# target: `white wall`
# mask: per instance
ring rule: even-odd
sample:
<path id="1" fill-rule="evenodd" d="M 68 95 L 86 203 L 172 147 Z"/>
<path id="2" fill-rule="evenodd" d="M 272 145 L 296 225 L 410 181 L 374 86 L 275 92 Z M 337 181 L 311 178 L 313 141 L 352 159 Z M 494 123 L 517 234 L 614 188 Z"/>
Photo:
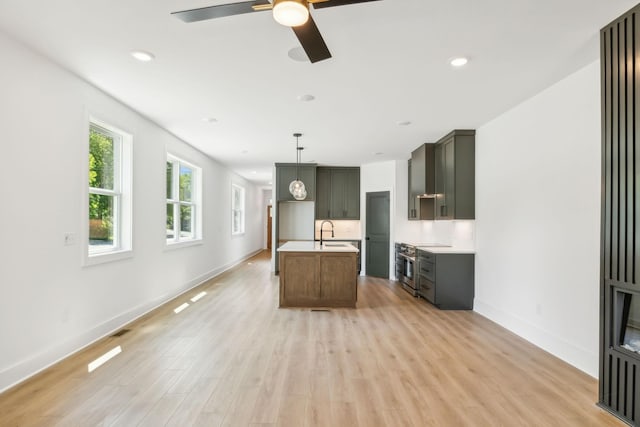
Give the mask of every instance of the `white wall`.
<path id="1" fill-rule="evenodd" d="M 293 202 L 279 202 L 278 207 L 279 235 L 279 240 L 314 240 L 314 234 L 315 201 L 295 201 Z"/>
<path id="2" fill-rule="evenodd" d="M 0 112 L 3 164 L 0 170 L 0 187 L 3 200 L 0 219 L 3 229 L 0 250 L 0 391 L 111 331 L 188 288 L 222 271 L 263 247 L 263 201 L 261 190 L 95 88 L 0 34 L 0 50 L 4 59 L 0 71 Z M 64 247 L 63 235 L 68 231 L 82 236 L 83 179 L 87 165 L 86 148 L 88 141 L 86 118 L 88 113 L 133 135 L 133 258 L 87 267 L 81 267 L 83 242 Z M 203 168 L 203 242 L 199 245 L 170 250 L 165 247 L 165 156 L 167 150 Z M 230 204 L 232 181 L 246 188 L 246 234 L 232 237 Z"/>
<path id="3" fill-rule="evenodd" d="M 595 62 L 478 129 L 476 140 L 476 229 L 477 237 L 475 310 L 593 376 L 598 372 L 600 162 L 600 109 L 599 62 Z"/>

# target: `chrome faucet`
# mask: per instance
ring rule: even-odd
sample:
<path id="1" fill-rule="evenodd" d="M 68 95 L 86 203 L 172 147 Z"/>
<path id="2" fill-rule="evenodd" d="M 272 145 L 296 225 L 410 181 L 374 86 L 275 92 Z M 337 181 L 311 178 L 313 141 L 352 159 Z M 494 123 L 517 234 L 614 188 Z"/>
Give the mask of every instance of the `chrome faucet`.
<path id="1" fill-rule="evenodd" d="M 320 230 L 320 244 L 322 247 L 323 239 L 323 228 L 324 224 L 328 222 L 331 226 L 331 236 L 333 239 L 334 235 L 334 224 L 329 220 L 325 220 L 321 223 Z"/>

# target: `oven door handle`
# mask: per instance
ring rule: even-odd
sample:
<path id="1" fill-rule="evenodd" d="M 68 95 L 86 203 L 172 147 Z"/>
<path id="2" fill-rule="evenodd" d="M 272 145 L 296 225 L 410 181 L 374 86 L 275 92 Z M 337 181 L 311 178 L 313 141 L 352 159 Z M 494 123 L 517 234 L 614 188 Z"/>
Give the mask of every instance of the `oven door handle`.
<path id="1" fill-rule="evenodd" d="M 408 255 L 400 253 L 399 255 L 404 258 L 410 261 L 415 262 L 415 257 L 412 257 Z"/>

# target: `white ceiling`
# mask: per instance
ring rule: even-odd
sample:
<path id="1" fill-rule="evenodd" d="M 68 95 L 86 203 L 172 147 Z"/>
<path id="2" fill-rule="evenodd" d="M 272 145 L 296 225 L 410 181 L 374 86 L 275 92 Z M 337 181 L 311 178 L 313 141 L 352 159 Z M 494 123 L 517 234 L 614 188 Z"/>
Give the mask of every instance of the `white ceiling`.
<path id="1" fill-rule="evenodd" d="M 302 161 L 336 165 L 356 165 L 392 159 L 406 159 L 418 144 L 436 140 L 454 128 L 476 128 L 598 57 L 599 29 L 635 5 L 635 0 L 384 0 L 312 11 L 313 16 L 334 58 L 313 64 L 289 59 L 288 50 L 300 46 L 292 30 L 276 23 L 268 11 L 187 24 L 171 16 L 170 12 L 230 2 L 226 0 L 1 0 L 0 5 L 0 29 L 48 57 L 150 118 L 162 127 L 254 182 L 265 184 L 270 180 L 273 162 L 295 162 L 295 132 L 302 132 Z M 156 60 L 148 63 L 137 62 L 128 53 L 136 48 L 154 53 Z M 470 63 L 462 69 L 452 69 L 448 59 L 460 55 L 469 57 Z M 312 102 L 300 102 L 297 97 L 308 93 L 316 97 Z M 204 117 L 215 117 L 218 122 L 206 123 Z M 411 121 L 410 126 L 398 126 L 401 121 Z"/>

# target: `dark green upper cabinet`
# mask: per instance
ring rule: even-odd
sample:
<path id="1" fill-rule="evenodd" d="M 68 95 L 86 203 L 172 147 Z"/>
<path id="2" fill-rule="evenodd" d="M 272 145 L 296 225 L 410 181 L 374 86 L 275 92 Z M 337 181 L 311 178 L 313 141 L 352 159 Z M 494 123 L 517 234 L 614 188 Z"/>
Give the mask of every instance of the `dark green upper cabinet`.
<path id="1" fill-rule="evenodd" d="M 328 217 L 330 211 L 331 193 L 331 176 L 330 169 L 325 167 L 317 167 L 316 174 L 317 191 L 315 209 L 316 207 L 316 219 L 324 219 Z"/>
<path id="2" fill-rule="evenodd" d="M 296 179 L 296 164 L 282 163 L 276 163 L 276 195 L 277 201 L 296 201 L 289 191 L 289 186 L 292 181 Z M 298 177 L 305 185 L 307 196 L 303 201 L 314 201 L 316 196 L 316 164 L 300 164 L 298 168 Z"/>
<path id="3" fill-rule="evenodd" d="M 435 219 L 475 219 L 475 130 L 454 130 L 436 143 L 435 148 Z"/>
<path id="4" fill-rule="evenodd" d="M 316 219 L 333 219 L 356 220 L 360 220 L 360 168 L 356 167 L 319 167 L 317 170 L 317 188 L 316 211 Z"/>
<path id="5" fill-rule="evenodd" d="M 435 186 L 434 144 L 423 144 L 412 152 L 409 162 L 408 173 L 408 220 L 433 220 L 435 216 L 434 200 Z"/>

